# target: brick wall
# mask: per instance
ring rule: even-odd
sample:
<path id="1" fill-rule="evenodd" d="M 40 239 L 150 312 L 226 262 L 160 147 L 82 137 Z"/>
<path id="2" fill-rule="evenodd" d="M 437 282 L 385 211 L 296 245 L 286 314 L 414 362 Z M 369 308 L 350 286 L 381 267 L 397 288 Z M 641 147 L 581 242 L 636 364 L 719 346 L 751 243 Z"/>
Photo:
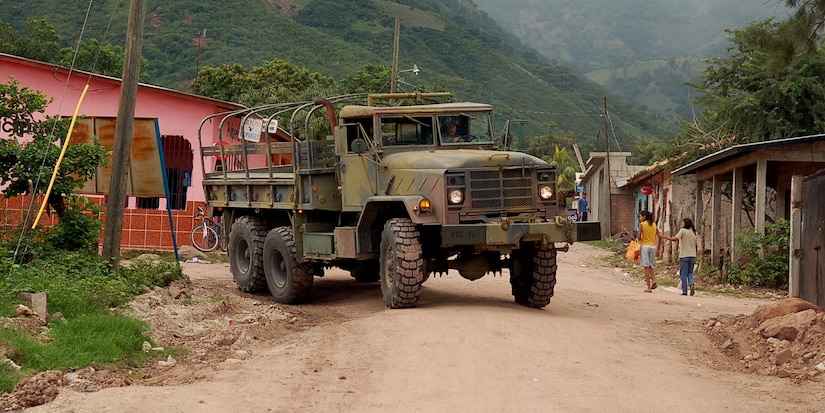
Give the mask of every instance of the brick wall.
<path id="1" fill-rule="evenodd" d="M 635 197 L 631 194 L 611 194 L 611 229 L 610 234 L 614 236 L 625 234 L 628 236 L 633 236 L 635 229 L 636 212 L 635 205 Z"/>
<path id="2" fill-rule="evenodd" d="M 127 208 L 124 212 L 123 226 L 121 237 L 121 249 L 167 251 L 174 251 L 174 242 L 168 212 L 164 210 Z M 11 229 L 19 227 L 29 206 L 31 199 L 28 195 L 10 198 L 0 197 L 0 207 L 3 224 L 6 229 Z M 172 216 L 178 248 L 184 245 L 191 245 L 189 234 L 195 222 L 193 217 L 197 208 L 202 202 L 188 201 L 185 210 L 172 210 Z M 45 226 L 54 225 L 57 221 L 56 214 L 43 214 L 38 225 Z M 97 197 L 90 197 L 91 202 L 103 203 L 103 198 Z M 34 207 L 39 208 L 41 200 Z M 105 214 L 103 217 L 105 226 Z"/>

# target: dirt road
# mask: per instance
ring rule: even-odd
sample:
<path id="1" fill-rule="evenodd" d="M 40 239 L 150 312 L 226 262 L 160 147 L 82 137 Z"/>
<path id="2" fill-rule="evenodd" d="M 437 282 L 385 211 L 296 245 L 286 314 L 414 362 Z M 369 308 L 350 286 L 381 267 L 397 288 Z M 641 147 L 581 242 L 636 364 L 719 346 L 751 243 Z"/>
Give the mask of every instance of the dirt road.
<path id="1" fill-rule="evenodd" d="M 341 271 L 331 271 L 315 282 L 313 304 L 281 307 L 265 295 L 244 295 L 233 287 L 227 264 L 185 264 L 185 273 L 193 280 L 192 296 L 185 305 L 146 305 L 144 309 L 163 345 L 181 345 L 189 342 L 193 350 L 170 367 L 158 367 L 129 386 L 84 393 L 64 388 L 54 402 L 26 410 L 33 413 L 48 412 L 547 412 L 825 412 L 825 398 L 821 375 L 804 381 L 743 370 L 742 361 L 726 356 L 706 331 L 708 320 L 723 315 L 749 314 L 768 301 L 711 296 L 698 291 L 697 296 L 681 296 L 677 289 L 661 287 L 649 295 L 639 281 L 607 266 L 598 258 L 608 252 L 578 243 L 567 253 L 559 253 L 558 283 L 552 303 L 542 311 L 514 305 L 506 272 L 503 277 L 487 276 L 472 283 L 453 273 L 426 281 L 418 308 L 406 310 L 386 310 L 378 284 L 359 284 Z"/>

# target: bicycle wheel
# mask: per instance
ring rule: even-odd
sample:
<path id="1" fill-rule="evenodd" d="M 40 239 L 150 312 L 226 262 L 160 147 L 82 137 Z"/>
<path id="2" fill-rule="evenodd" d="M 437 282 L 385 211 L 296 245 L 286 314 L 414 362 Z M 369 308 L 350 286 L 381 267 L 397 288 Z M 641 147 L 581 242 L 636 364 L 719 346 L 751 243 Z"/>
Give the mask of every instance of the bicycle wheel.
<path id="1" fill-rule="evenodd" d="M 202 224 L 193 228 L 190 234 L 190 239 L 194 247 L 200 251 L 207 252 L 213 251 L 218 245 L 219 238 L 217 232 L 212 227 Z"/>

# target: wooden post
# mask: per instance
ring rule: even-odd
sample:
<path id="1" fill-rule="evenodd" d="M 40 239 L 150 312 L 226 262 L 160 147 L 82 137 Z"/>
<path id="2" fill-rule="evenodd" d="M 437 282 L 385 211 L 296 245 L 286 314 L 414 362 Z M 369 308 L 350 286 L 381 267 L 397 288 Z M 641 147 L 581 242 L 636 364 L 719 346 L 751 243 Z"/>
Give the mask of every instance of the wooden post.
<path id="1" fill-rule="evenodd" d="M 705 245 L 707 238 L 704 234 L 706 235 L 704 221 L 704 198 L 703 200 L 704 181 L 699 180 L 697 173 L 696 180 L 696 198 L 694 224 L 699 236 L 699 253 L 697 257 L 699 265 L 697 271 L 700 275 L 704 267 L 704 253 L 706 249 Z"/>
<path id="2" fill-rule="evenodd" d="M 804 201 L 802 198 L 802 189 L 804 178 L 803 176 L 793 176 L 791 180 L 790 221 L 789 262 L 789 297 L 800 297 L 800 276 L 801 256 L 803 249 L 801 242 L 802 215 L 804 206 Z"/>
<path id="3" fill-rule="evenodd" d="M 607 188 L 607 197 L 606 201 L 607 207 L 606 221 L 605 224 L 608 230 L 607 235 L 609 237 L 613 235 L 612 220 L 612 175 L 610 159 L 609 132 L 609 127 L 608 129 L 609 121 L 608 117 L 609 115 L 607 105 L 607 98 L 605 95 L 604 100 L 604 118 L 606 137 L 606 160 L 607 180 L 606 184 Z"/>
<path id="4" fill-rule="evenodd" d="M 736 251 L 737 247 L 735 236 L 736 231 L 740 229 L 742 210 L 744 188 L 743 184 L 744 180 L 744 168 L 738 167 L 733 169 L 733 176 L 731 186 L 732 193 L 731 212 L 731 226 L 730 257 L 732 263 L 738 264 L 741 255 Z"/>
<path id="5" fill-rule="evenodd" d="M 390 93 L 397 93 L 398 62 L 399 47 L 400 27 L 400 21 L 397 16 L 395 19 L 394 33 L 393 54 L 392 59 L 391 82 L 391 86 Z"/>
<path id="6" fill-rule="evenodd" d="M 722 230 L 721 223 L 721 201 L 722 193 L 721 188 L 722 180 L 719 175 L 714 175 L 712 180 L 711 217 L 711 261 L 714 266 L 721 269 L 721 234 Z M 726 282 L 726 278 L 723 278 L 722 282 Z"/>
<path id="7" fill-rule="evenodd" d="M 103 241 L 102 257 L 113 265 L 114 270 L 118 271 L 124 211 L 127 195 L 126 189 L 132 138 L 134 126 L 134 118 L 139 77 L 146 7 L 146 0 L 131 0 L 120 98 L 115 129 L 115 137 L 113 147 L 111 176 L 107 204 Z"/>

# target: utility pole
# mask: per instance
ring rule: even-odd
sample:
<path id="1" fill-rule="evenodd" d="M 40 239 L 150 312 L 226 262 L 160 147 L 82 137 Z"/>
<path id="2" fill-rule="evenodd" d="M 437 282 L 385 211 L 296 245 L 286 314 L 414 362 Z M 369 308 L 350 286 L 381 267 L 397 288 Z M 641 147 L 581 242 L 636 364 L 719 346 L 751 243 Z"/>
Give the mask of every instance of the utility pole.
<path id="1" fill-rule="evenodd" d="M 138 85 L 146 9 L 146 0 L 131 0 L 120 98 L 115 129 L 115 137 L 113 147 L 111 175 L 108 196 L 103 241 L 102 258 L 113 265 L 113 269 L 117 272 L 119 264 L 121 239 L 125 205 L 127 196 L 126 190 L 133 131 L 134 127 L 134 118 Z"/>
<path id="2" fill-rule="evenodd" d="M 392 59 L 391 82 L 391 86 L 390 93 L 397 93 L 398 62 L 399 47 L 400 27 L 400 21 L 398 17 L 395 18 L 394 35 L 393 57 Z"/>
<path id="3" fill-rule="evenodd" d="M 609 124 L 607 104 L 607 98 L 605 95 L 604 100 L 604 118 L 606 137 L 606 161 L 607 175 L 606 173 L 607 181 L 607 198 L 606 196 L 607 207 L 606 224 L 608 232 L 608 237 L 612 235 L 611 221 L 612 209 L 612 202 L 611 198 L 612 188 L 612 180 L 610 162 L 609 129 Z"/>

